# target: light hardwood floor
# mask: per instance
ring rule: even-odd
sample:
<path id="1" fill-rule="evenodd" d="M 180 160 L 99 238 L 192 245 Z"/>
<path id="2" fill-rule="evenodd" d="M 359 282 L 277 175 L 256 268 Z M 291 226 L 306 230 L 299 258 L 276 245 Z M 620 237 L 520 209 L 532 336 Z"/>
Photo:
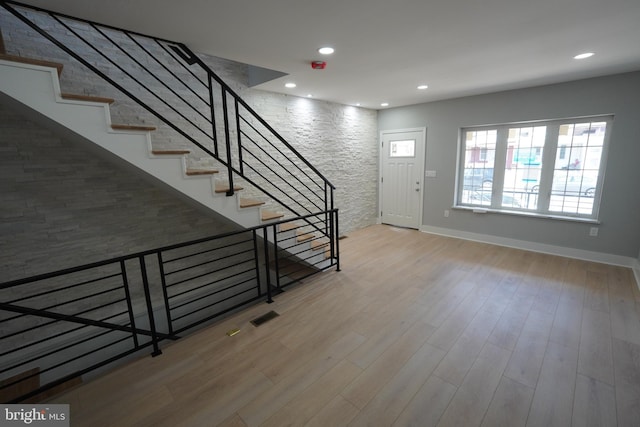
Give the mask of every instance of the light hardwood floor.
<path id="1" fill-rule="evenodd" d="M 71 403 L 72 426 L 349 426 L 640 426 L 640 294 L 629 269 L 465 241 L 385 226 L 374 226 L 358 231 L 341 241 L 343 271 L 323 273 L 278 296 L 272 305 L 260 304 L 164 347 L 162 356 L 141 358 L 55 399 L 59 403 Z M 248 321 L 272 309 L 281 315 L 256 329 Z M 237 326 L 241 333 L 229 338 L 225 332 Z"/>

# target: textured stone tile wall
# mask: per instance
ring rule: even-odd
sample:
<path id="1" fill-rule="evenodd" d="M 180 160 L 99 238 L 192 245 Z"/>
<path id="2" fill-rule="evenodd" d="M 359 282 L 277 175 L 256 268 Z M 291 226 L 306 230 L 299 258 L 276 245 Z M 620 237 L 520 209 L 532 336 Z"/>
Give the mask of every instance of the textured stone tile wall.
<path id="1" fill-rule="evenodd" d="M 375 111 L 321 101 L 283 95 L 254 90 L 248 90 L 242 94 L 254 108 L 306 158 L 310 160 L 316 168 L 336 186 L 335 202 L 340 211 L 341 230 L 346 233 L 375 223 L 377 217 L 378 193 L 378 156 L 377 115 Z"/>
<path id="2" fill-rule="evenodd" d="M 50 131 L 24 118 L 0 103 L 0 247 L 0 282 L 87 263 L 228 231 L 235 227 L 214 213 L 198 209 L 160 188 L 142 179 L 136 174 L 99 157 L 92 151 L 57 136 Z"/>

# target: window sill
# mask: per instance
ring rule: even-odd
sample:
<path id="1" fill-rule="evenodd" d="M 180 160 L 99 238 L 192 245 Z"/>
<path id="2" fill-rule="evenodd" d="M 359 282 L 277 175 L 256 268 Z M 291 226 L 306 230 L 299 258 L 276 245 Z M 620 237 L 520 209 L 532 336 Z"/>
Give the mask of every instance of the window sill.
<path id="1" fill-rule="evenodd" d="M 574 222 L 589 224 L 600 224 L 599 220 L 591 218 L 587 218 L 566 216 L 531 212 L 514 210 L 498 209 L 494 209 L 487 207 L 473 206 L 455 205 L 451 208 L 457 210 L 469 211 L 478 214 L 502 214 L 526 217 Z"/>

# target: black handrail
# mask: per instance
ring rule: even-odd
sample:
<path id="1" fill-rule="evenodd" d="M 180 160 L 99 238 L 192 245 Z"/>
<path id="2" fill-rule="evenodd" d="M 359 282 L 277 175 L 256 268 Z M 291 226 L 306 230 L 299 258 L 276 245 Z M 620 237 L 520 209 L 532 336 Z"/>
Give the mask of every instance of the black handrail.
<path id="1" fill-rule="evenodd" d="M 333 193 L 336 187 L 250 106 L 199 57 L 184 44 L 82 19 L 9 0 L 0 2 L 3 7 L 43 37 L 134 101 L 187 141 L 218 161 L 227 169 L 228 196 L 233 195 L 235 175 L 239 176 L 293 214 L 299 216 L 324 206 L 325 211 L 335 208 Z M 64 42 L 51 30 L 43 28 L 24 11 L 33 11 L 47 16 L 66 30 L 64 37 L 72 35 L 91 51 L 104 60 L 111 68 L 115 68 L 134 84 L 144 94 L 137 94 L 125 87 L 125 83 L 111 76 L 96 63 Z M 173 102 L 143 83 L 140 78 L 127 70 L 118 59 L 97 48 L 89 40 L 74 29 L 71 22 L 84 24 L 95 31 L 96 35 L 112 44 L 121 55 L 161 86 L 175 98 Z M 287 160 L 287 166 L 269 154 L 269 166 L 262 160 L 258 163 L 249 164 L 245 153 L 254 156 L 242 142 L 245 137 L 262 150 L 267 152 L 242 129 L 245 124 L 260 136 L 268 148 L 277 152 Z M 207 92 L 203 95 L 171 69 L 171 65 L 157 56 L 137 38 L 148 40 L 157 46 L 191 76 Z M 142 53 L 188 92 L 192 93 L 208 112 L 192 104 L 166 81 L 136 57 Z M 222 104 L 222 123 L 225 147 L 223 152 L 219 151 L 216 121 L 215 97 L 220 97 Z M 153 102 L 162 105 L 194 131 L 195 136 L 185 127 L 153 106 L 142 97 L 149 93 Z M 106 32 L 111 31 L 123 34 L 140 50 L 133 53 Z M 289 163 L 319 187 L 319 192 L 306 184 L 288 167 Z M 329 225 L 327 216 L 323 227 L 314 227 L 327 236 Z M 191 113 L 205 121 L 207 129 L 203 128 L 192 118 Z M 207 77 L 202 79 L 190 67 L 196 65 Z M 265 175 L 272 175 L 276 170 L 276 179 L 282 183 L 273 182 Z M 231 125 L 236 132 L 237 141 L 231 141 Z M 180 104 L 193 112 L 188 114 L 180 111 Z M 235 142 L 237 146 L 237 159 L 232 146 Z M 287 184 L 288 192 L 282 191 L 282 184 Z M 211 142 L 213 150 L 206 147 Z M 291 185 L 296 181 L 301 185 Z M 317 197 L 318 203 L 312 202 Z"/>
<path id="2" fill-rule="evenodd" d="M 316 212 L 303 217 L 197 239 L 25 278 L 0 283 L 0 345 L 4 350 L 0 355 L 0 390 L 5 390 L 40 375 L 48 376 L 40 388 L 11 398 L 11 402 L 17 403 L 105 365 L 150 347 L 154 356 L 161 354 L 159 344 L 166 339 L 178 339 L 180 334 L 248 304 L 259 301 L 273 302 L 274 293 L 309 276 L 333 267 L 339 269 L 338 236 L 338 210 Z M 327 242 L 319 241 L 323 246 L 314 251 L 308 242 L 296 242 L 296 230 L 304 225 L 289 226 L 284 232 L 280 225 L 307 219 L 311 221 L 325 214 L 329 216 L 332 233 Z M 103 303 L 98 299 L 106 293 L 101 284 L 106 279 L 119 285 L 108 289 L 123 292 L 123 298 L 116 301 L 119 305 L 112 309 L 113 301 Z M 35 367 L 38 372 L 25 375 L 17 375 Z M 130 289 L 132 283 L 137 283 L 136 299 Z M 46 303 L 53 295 L 57 299 L 54 304 Z M 330 256 L 325 255 L 326 247 L 330 248 Z M 289 263 L 289 269 L 282 268 L 283 263 Z M 262 235 L 263 253 L 259 248 Z M 85 301 L 94 301 L 88 308 Z"/>

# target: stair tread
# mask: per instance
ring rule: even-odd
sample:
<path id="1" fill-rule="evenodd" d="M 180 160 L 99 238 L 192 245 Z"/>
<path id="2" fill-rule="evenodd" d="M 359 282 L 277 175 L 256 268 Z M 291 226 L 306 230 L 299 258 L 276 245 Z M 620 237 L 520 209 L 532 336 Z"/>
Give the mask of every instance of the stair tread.
<path id="1" fill-rule="evenodd" d="M 267 210 L 268 209 L 263 209 L 261 212 L 261 220 L 264 221 L 268 221 L 278 219 L 284 217 L 284 214 Z"/>
<path id="2" fill-rule="evenodd" d="M 299 242 L 301 242 L 313 239 L 316 235 L 312 233 L 302 232 L 303 231 L 298 231 L 296 240 Z"/>
<path id="3" fill-rule="evenodd" d="M 325 238 L 314 240 L 311 243 L 311 248 L 314 250 L 319 250 L 328 246 L 329 242 L 329 240 Z"/>
<path id="4" fill-rule="evenodd" d="M 152 150 L 152 154 L 157 155 L 182 155 L 189 154 L 191 150 L 181 149 L 170 149 L 166 150 Z"/>
<path id="5" fill-rule="evenodd" d="M 64 68 L 63 64 L 50 61 L 40 60 L 41 59 L 28 58 L 4 53 L 0 53 L 0 59 L 15 62 L 27 64 L 43 66 L 47 67 L 56 68 L 59 76 Z"/>
<path id="6" fill-rule="evenodd" d="M 61 96 L 64 99 L 73 100 L 77 100 L 95 102 L 111 104 L 115 102 L 115 100 L 111 98 L 80 94 L 62 93 Z"/>
<path id="7" fill-rule="evenodd" d="M 220 172 L 216 169 L 212 169 L 192 168 L 188 168 L 186 171 L 186 175 L 190 176 L 209 175 L 216 174 Z"/>
<path id="8" fill-rule="evenodd" d="M 296 229 L 301 226 L 300 225 L 294 222 L 287 222 L 289 223 L 280 224 L 279 228 L 280 230 L 280 232 L 284 232 Z"/>
<path id="9" fill-rule="evenodd" d="M 155 126 L 138 125 L 124 124 L 113 124 L 112 123 L 111 128 L 115 130 L 124 130 L 145 131 L 152 131 L 157 130 Z"/>
<path id="10" fill-rule="evenodd" d="M 228 183 L 216 183 L 214 191 L 216 192 L 214 193 L 225 193 L 229 191 L 230 187 Z M 234 191 L 238 191 L 243 190 L 243 187 L 236 185 L 234 185 Z"/>
<path id="11" fill-rule="evenodd" d="M 240 208 L 244 208 L 255 207 L 260 206 L 265 204 L 265 202 L 253 199 L 245 198 L 240 198 Z"/>

